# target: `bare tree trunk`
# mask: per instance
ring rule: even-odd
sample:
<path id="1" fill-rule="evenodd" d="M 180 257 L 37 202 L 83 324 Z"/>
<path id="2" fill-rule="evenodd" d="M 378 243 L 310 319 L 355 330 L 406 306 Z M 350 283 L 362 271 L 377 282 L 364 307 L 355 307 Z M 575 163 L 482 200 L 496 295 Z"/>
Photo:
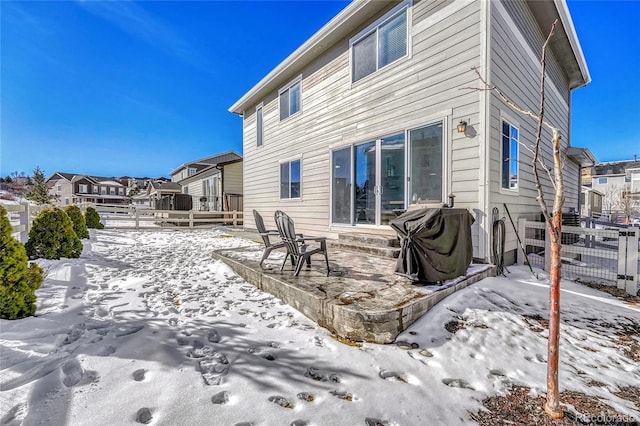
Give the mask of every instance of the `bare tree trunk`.
<path id="1" fill-rule="evenodd" d="M 547 373 L 547 395 L 544 409 L 549 416 L 556 419 L 562 418 L 564 414 L 559 404 L 558 368 L 559 360 L 560 299 L 561 265 L 561 247 L 562 207 L 564 203 L 564 191 L 560 150 L 560 133 L 554 129 L 553 134 L 553 150 L 555 185 L 555 192 L 552 217 L 547 219 L 547 225 L 551 239 L 550 244 L 551 255 L 549 295 L 549 327 Z"/>

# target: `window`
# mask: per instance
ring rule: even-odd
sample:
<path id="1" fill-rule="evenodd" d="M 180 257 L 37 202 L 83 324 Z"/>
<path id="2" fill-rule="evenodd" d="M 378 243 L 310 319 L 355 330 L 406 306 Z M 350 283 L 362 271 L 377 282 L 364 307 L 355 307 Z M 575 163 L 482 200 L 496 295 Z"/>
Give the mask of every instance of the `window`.
<path id="1" fill-rule="evenodd" d="M 60 192 L 61 192 L 61 185 L 57 185 L 57 191 Z"/>
<path id="2" fill-rule="evenodd" d="M 286 88 L 281 90 L 279 93 L 280 120 L 283 120 L 299 112 L 301 104 L 301 81 L 299 80 Z"/>
<path id="3" fill-rule="evenodd" d="M 120 195 L 124 195 L 124 189 L 122 188 L 118 188 L 118 194 Z"/>
<path id="4" fill-rule="evenodd" d="M 93 185 L 93 193 L 98 194 L 99 192 L 99 186 L 95 185 Z"/>
<path id="5" fill-rule="evenodd" d="M 88 193 L 88 185 L 84 184 L 79 184 L 79 192 L 82 193 Z"/>
<path id="6" fill-rule="evenodd" d="M 598 178 L 598 183 L 601 184 L 607 184 L 608 180 L 606 177 L 600 177 L 602 178 Z"/>
<path id="7" fill-rule="evenodd" d="M 502 124 L 502 145 L 501 186 L 503 189 L 516 190 L 518 189 L 518 176 L 519 172 L 518 157 L 519 154 L 518 149 L 518 129 L 503 119 Z"/>
<path id="8" fill-rule="evenodd" d="M 351 55 L 352 65 L 352 81 L 355 82 L 392 63 L 406 56 L 408 52 L 407 11 L 407 6 L 403 6 L 401 12 L 392 11 L 392 16 L 382 18 L 379 22 L 356 37 L 352 43 Z"/>
<path id="9" fill-rule="evenodd" d="M 280 164 L 280 199 L 295 198 L 300 198 L 301 183 L 300 176 L 301 166 L 299 159 L 283 163 Z"/>
<path id="10" fill-rule="evenodd" d="M 116 192 L 116 188 L 112 187 L 110 187 L 109 190 L 110 194 L 115 194 Z"/>
<path id="11" fill-rule="evenodd" d="M 259 147 L 263 145 L 263 112 L 262 105 L 256 108 L 256 117 L 257 137 L 257 146 Z"/>
<path id="12" fill-rule="evenodd" d="M 107 192 L 107 188 L 105 186 L 101 186 L 100 189 L 100 193 L 102 194 L 106 194 Z"/>

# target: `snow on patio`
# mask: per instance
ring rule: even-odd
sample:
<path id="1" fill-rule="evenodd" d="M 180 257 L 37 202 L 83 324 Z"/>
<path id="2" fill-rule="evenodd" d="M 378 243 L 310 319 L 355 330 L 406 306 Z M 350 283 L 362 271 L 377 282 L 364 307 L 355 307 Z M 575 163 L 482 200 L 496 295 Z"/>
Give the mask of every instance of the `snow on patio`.
<path id="1" fill-rule="evenodd" d="M 236 276 L 225 264 L 211 260 L 212 250 L 256 244 L 215 230 L 177 231 L 101 231 L 93 231 L 80 259 L 38 262 L 46 270 L 46 279 L 38 293 L 38 316 L 16 321 L 0 320 L 0 425 L 39 424 L 105 425 L 145 423 L 154 424 L 281 425 L 450 424 L 471 423 L 470 412 L 478 412 L 487 396 L 507 393 L 513 384 L 527 385 L 540 395 L 546 388 L 546 328 L 548 281 L 535 279 L 522 267 L 510 267 L 510 278 L 488 278 L 447 298 L 399 336 L 395 345 L 345 345 L 332 338 L 331 334 L 269 294 L 263 293 Z M 598 396 L 618 412 L 640 419 L 640 408 L 614 394 L 622 387 L 640 384 L 640 367 L 619 339 L 620 332 L 632 330 L 631 343 L 639 343 L 640 308 L 579 284 L 563 281 L 560 388 Z"/>

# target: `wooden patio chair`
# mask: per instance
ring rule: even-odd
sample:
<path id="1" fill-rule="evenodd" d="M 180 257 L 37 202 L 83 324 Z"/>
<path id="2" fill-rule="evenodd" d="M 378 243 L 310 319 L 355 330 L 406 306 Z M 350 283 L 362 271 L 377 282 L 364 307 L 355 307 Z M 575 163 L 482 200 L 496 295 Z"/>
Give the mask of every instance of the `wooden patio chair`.
<path id="1" fill-rule="evenodd" d="M 303 236 L 296 234 L 293 221 L 287 214 L 281 211 L 276 211 L 274 215 L 279 234 L 287 250 L 287 253 L 280 269 L 282 271 L 289 256 L 295 264 L 295 271 L 294 276 L 298 276 L 300 272 L 302 265 L 305 261 L 310 268 L 311 256 L 315 254 L 324 254 L 328 277 L 330 272 L 325 237 L 313 237 Z M 314 241 L 319 243 L 319 247 L 314 247 L 307 244 L 308 241 Z"/>
<path id="2" fill-rule="evenodd" d="M 271 242 L 270 237 L 279 236 L 279 232 L 276 230 L 267 230 L 264 224 L 264 220 L 257 210 L 253 209 L 253 214 L 257 230 L 263 241 L 265 248 L 261 259 L 259 264 L 261 268 L 263 263 L 267 258 L 273 250 L 285 247 L 285 243 L 283 241 L 275 243 L 275 244 Z"/>

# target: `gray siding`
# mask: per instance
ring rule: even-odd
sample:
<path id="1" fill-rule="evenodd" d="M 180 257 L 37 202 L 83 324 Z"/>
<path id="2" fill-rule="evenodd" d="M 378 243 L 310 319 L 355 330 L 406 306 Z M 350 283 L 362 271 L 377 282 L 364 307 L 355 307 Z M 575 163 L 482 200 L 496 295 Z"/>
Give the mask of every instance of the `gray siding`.
<path id="1" fill-rule="evenodd" d="M 251 211 L 255 208 L 261 212 L 268 226 L 273 227 L 273 211 L 282 209 L 291 215 L 299 232 L 335 235 L 341 230 L 330 226 L 330 154 L 333 149 L 397 133 L 441 119 L 449 130 L 445 136 L 446 154 L 450 160 L 448 191 L 456 193 L 456 206 L 476 208 L 479 198 L 477 180 L 480 167 L 479 136 L 466 137 L 455 132 L 455 126 L 461 118 L 477 128 L 479 121 L 479 92 L 459 90 L 475 83 L 475 76 L 469 68 L 480 65 L 480 1 L 464 5 L 444 1 L 417 0 L 412 9 L 411 57 L 399 61 L 353 84 L 350 79 L 349 37 L 330 47 L 321 57 L 299 72 L 302 76 L 302 112 L 280 122 L 276 92 L 263 99 L 264 146 L 256 147 L 255 106 L 244 113 L 244 211 L 247 227 L 254 227 Z M 279 195 L 279 163 L 300 157 L 302 166 L 302 199 L 280 200 Z M 436 21 L 432 14 L 445 11 L 451 7 L 460 9 Z"/>
<path id="2" fill-rule="evenodd" d="M 539 85 L 540 79 L 539 58 L 544 38 L 524 3 L 519 2 L 491 2 L 490 62 L 491 66 L 491 83 L 497 86 L 512 100 L 522 108 L 536 113 L 539 109 Z M 501 160 L 500 121 L 502 111 L 519 123 L 520 144 L 532 147 L 535 140 L 536 122 L 511 109 L 493 94 L 490 100 L 490 207 L 498 207 L 504 217 L 503 203 L 507 203 L 514 220 L 523 215 L 531 219 L 540 215 L 534 176 L 531 167 L 533 154 L 520 146 L 519 189 L 516 194 L 501 190 L 500 172 Z M 563 149 L 567 147 L 570 121 L 568 80 L 558 72 L 559 67 L 552 54 L 547 58 L 548 74 L 552 77 L 547 80 L 545 95 L 545 120 L 561 130 Z M 564 168 L 565 190 L 565 212 L 571 207 L 578 208 L 579 178 L 579 167 L 568 160 Z M 541 155 L 547 165 L 552 169 L 551 132 L 545 128 L 542 135 Z M 541 178 L 546 200 L 551 208 L 553 202 L 553 190 L 545 172 L 541 170 Z M 509 229 L 506 250 L 515 250 L 517 246 L 515 234 Z"/>

